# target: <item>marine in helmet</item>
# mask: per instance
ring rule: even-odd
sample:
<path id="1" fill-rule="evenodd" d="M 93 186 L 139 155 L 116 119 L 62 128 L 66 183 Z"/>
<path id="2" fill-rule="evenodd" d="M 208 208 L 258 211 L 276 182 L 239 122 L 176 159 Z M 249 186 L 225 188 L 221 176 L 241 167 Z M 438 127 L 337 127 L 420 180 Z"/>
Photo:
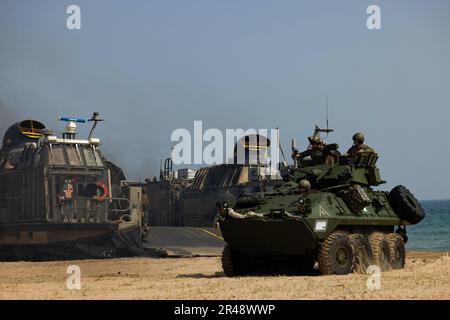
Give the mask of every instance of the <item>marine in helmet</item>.
<path id="1" fill-rule="evenodd" d="M 314 135 L 307 138 L 311 147 L 305 151 L 300 153 L 298 157 L 301 159 L 303 159 L 308 156 L 311 157 L 313 165 L 318 164 L 324 164 L 331 165 L 339 163 L 340 152 L 337 150 L 339 145 L 335 144 L 326 144 L 325 141 L 318 136 Z"/>
<path id="2" fill-rule="evenodd" d="M 318 164 L 324 162 L 324 156 L 325 158 L 324 152 L 325 142 L 318 136 L 313 136 L 307 137 L 310 145 L 310 148 L 308 154 L 310 156 L 314 163 Z"/>
<path id="3" fill-rule="evenodd" d="M 323 150 L 323 149 L 325 145 L 324 139 L 323 141 L 319 136 L 311 136 L 307 138 L 311 146 L 311 149 L 314 150 Z"/>
<path id="4" fill-rule="evenodd" d="M 302 179 L 298 184 L 298 191 L 300 194 L 309 193 L 311 188 L 311 186 L 310 182 L 306 179 Z"/>
<path id="5" fill-rule="evenodd" d="M 362 153 L 375 153 L 374 149 L 365 144 L 364 145 L 365 138 L 363 134 L 364 133 L 358 132 L 352 136 L 353 143 L 352 147 L 347 151 L 347 156 L 350 157 L 354 157 L 359 154 Z"/>

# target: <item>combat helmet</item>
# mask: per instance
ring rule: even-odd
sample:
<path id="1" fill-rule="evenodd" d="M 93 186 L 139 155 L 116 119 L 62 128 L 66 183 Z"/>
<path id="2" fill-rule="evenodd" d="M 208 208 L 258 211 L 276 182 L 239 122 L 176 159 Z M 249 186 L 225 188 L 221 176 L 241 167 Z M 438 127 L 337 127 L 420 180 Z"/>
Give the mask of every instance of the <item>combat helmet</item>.
<path id="1" fill-rule="evenodd" d="M 356 141 L 360 143 L 361 144 L 363 144 L 365 140 L 365 138 L 363 134 L 364 133 L 358 132 L 354 134 L 352 138 L 354 142 L 355 141 Z"/>

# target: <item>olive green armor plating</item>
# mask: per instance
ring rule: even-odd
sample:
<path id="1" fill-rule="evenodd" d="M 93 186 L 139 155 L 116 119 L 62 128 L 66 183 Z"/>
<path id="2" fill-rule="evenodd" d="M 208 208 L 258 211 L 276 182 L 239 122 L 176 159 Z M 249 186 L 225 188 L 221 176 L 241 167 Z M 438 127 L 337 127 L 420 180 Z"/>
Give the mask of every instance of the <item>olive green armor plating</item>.
<path id="1" fill-rule="evenodd" d="M 418 223 L 424 218 L 424 212 L 416 198 L 404 186 L 397 186 L 390 192 L 376 191 L 372 188 L 383 184 L 379 170 L 376 166 L 378 155 L 369 147 L 353 156 L 347 154 L 341 157 L 337 144 L 325 145 L 321 139 L 309 137 L 310 141 L 322 141 L 321 155 L 319 162 L 311 156 L 311 152 L 306 153 L 293 150 L 294 165 L 284 169 L 285 184 L 271 192 L 243 195 L 234 203 L 224 203 L 218 215 L 219 226 L 227 245 L 223 254 L 223 266 L 226 274 L 232 276 L 246 273 L 254 261 L 263 257 L 273 259 L 283 257 L 306 258 L 305 262 L 311 269 L 316 261 L 321 272 L 325 274 L 344 274 L 354 271 L 363 271 L 372 263 L 383 269 L 392 268 L 402 268 L 404 264 L 404 244 L 407 240 L 405 225 Z M 331 164 L 327 159 L 329 154 L 332 158 Z"/>

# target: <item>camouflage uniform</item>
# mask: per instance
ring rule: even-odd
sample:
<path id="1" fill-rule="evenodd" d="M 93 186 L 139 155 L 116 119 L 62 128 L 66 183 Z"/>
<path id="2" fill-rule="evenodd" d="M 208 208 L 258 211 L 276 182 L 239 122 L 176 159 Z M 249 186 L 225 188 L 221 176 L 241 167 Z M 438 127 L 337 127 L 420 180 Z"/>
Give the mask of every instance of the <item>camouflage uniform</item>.
<path id="1" fill-rule="evenodd" d="M 324 162 L 324 156 L 323 149 L 325 145 L 324 141 L 317 136 L 309 136 L 308 139 L 310 144 L 310 148 L 304 151 L 299 154 L 299 158 L 302 160 L 308 156 L 312 159 L 314 164 L 320 164 Z"/>
<path id="2" fill-rule="evenodd" d="M 338 146 L 337 144 L 326 144 L 324 140 L 320 139 L 320 137 L 316 136 L 307 137 L 310 143 L 311 148 L 306 150 L 302 152 L 297 156 L 301 159 L 306 158 L 304 157 L 310 156 L 312 160 L 312 165 L 321 164 L 333 165 L 339 163 L 340 152 L 338 150 L 337 152 Z"/>
<path id="3" fill-rule="evenodd" d="M 365 138 L 363 134 L 360 132 L 358 132 L 353 135 L 353 146 L 347 151 L 347 155 L 350 157 L 356 157 L 358 154 L 363 153 L 375 153 L 375 152 L 372 148 L 365 144 L 364 143 Z"/>
<path id="4" fill-rule="evenodd" d="M 348 156 L 350 157 L 354 157 L 359 154 L 362 153 L 375 153 L 374 149 L 365 144 L 360 144 L 362 145 L 355 146 L 355 145 L 350 148 L 347 152 Z"/>

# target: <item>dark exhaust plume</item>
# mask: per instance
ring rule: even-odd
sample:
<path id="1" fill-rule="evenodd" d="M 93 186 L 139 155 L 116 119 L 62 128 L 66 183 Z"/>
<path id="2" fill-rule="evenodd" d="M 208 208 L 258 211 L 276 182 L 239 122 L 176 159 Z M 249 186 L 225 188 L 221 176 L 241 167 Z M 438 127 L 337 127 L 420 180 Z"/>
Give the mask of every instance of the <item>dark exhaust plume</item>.
<path id="1" fill-rule="evenodd" d="M 9 107 L 1 100 L 0 101 L 0 148 L 2 147 L 1 145 L 3 140 L 3 136 L 6 130 L 12 125 L 17 122 L 21 120 L 17 118 L 17 114 L 13 110 L 13 108 Z"/>

